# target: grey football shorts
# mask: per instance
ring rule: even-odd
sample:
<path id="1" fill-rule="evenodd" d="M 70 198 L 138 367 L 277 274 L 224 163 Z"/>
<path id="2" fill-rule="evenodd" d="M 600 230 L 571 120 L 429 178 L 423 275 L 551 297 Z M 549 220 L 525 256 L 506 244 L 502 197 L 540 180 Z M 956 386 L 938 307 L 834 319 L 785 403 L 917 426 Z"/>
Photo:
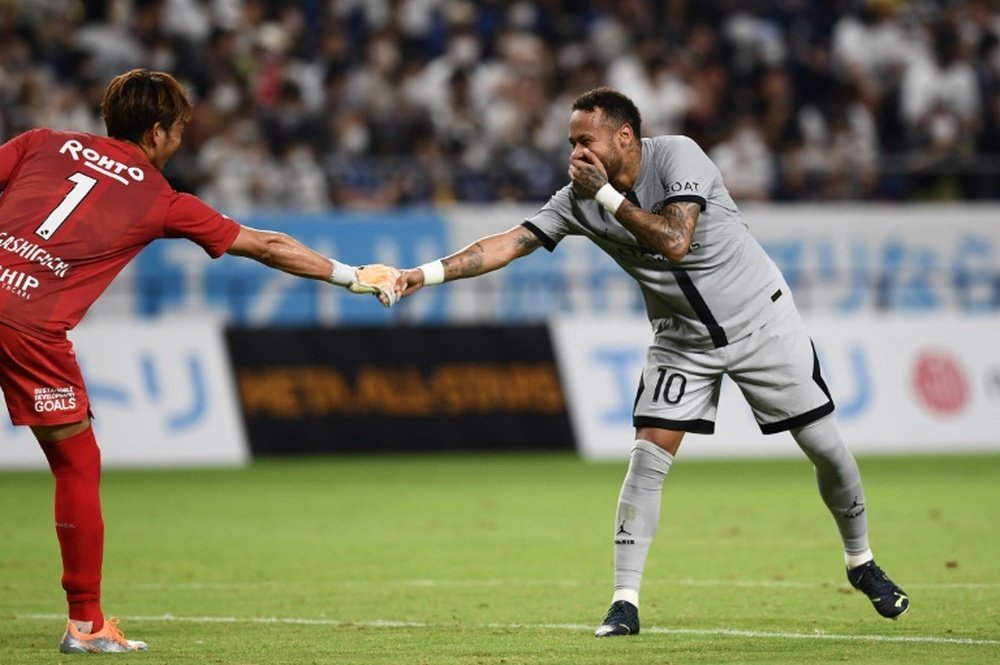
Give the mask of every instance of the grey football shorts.
<path id="1" fill-rule="evenodd" d="M 721 348 L 697 351 L 681 348 L 673 342 L 656 337 L 649 348 L 633 411 L 634 427 L 650 427 L 705 434 L 713 434 L 723 376 L 728 375 L 742 391 L 763 434 L 777 433 L 807 424 L 832 412 L 834 404 L 821 374 L 817 355 L 798 312 L 793 308 L 781 313 L 757 330 Z"/>

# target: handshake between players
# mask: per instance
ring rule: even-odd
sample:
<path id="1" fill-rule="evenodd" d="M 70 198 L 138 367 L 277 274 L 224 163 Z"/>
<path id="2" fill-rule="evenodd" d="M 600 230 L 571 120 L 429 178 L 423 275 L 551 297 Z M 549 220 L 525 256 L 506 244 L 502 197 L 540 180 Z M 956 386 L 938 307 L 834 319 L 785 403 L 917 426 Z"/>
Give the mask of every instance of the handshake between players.
<path id="1" fill-rule="evenodd" d="M 387 308 L 395 304 L 401 297 L 410 295 L 425 285 L 437 284 L 444 281 L 442 261 L 436 261 L 413 269 L 403 270 L 382 264 L 373 264 L 355 267 L 335 262 L 334 272 L 330 281 L 346 288 L 353 293 L 362 294 L 373 294 Z"/>
<path id="2" fill-rule="evenodd" d="M 357 267 L 352 267 L 342 263 L 334 262 L 334 270 L 329 281 L 335 284 L 343 286 L 353 293 L 360 294 L 374 294 L 385 307 L 390 307 L 398 301 L 400 294 L 398 283 L 402 273 L 398 269 L 381 264 L 374 264 Z"/>
<path id="3" fill-rule="evenodd" d="M 351 293 L 364 294 L 374 294 L 386 308 L 393 306 L 401 297 L 410 295 L 424 286 L 443 282 L 443 267 L 439 261 L 416 268 L 405 270 L 382 264 L 375 264 L 353 267 L 335 262 L 334 274 L 329 281 L 347 288 Z"/>

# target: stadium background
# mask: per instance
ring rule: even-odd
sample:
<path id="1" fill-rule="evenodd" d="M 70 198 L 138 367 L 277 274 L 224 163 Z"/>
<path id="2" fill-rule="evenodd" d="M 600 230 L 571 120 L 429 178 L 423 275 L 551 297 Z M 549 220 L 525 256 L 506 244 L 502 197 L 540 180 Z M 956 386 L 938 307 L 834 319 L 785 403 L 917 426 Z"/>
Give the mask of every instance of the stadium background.
<path id="1" fill-rule="evenodd" d="M 632 96 L 643 113 L 643 134 L 682 133 L 695 137 L 718 164 L 756 234 L 785 272 L 816 337 L 847 438 L 858 452 L 998 451 L 1000 339 L 1000 14 L 991 2 L 739 2 L 244 1 L 230 0 L 90 1 L 0 2 L 0 135 L 5 139 L 33 126 L 103 131 L 95 106 L 110 77 L 136 65 L 172 71 L 195 99 L 195 117 L 166 172 L 172 183 L 249 225 L 284 230 L 338 259 L 410 266 L 450 253 L 477 237 L 517 225 L 566 180 L 566 116 L 575 95 L 605 82 Z M 195 246 L 170 240 L 153 244 L 114 284 L 74 336 L 90 388 L 107 465 L 243 464 L 250 456 L 283 453 L 578 449 L 587 457 L 624 459 L 631 436 L 628 409 L 648 335 L 636 286 L 585 241 L 569 239 L 552 256 L 541 251 L 491 276 L 426 290 L 389 311 L 325 285 L 302 282 L 232 258 L 210 263 Z M 761 438 L 729 385 L 715 436 L 686 445 L 686 455 L 797 455 L 786 437 Z M 4 418 L 3 467 L 44 466 L 33 441 Z M 138 426 L 152 431 L 141 448 L 127 435 Z"/>
<path id="2" fill-rule="evenodd" d="M 607 603 L 613 566 L 608 537 L 630 439 L 629 411 L 648 333 L 635 285 L 588 242 L 570 237 L 551 255 L 540 251 L 490 276 L 428 289 L 390 310 L 339 289 L 287 277 L 229 256 L 213 262 L 189 242 L 159 241 L 142 253 L 72 334 L 93 400 L 105 464 L 101 494 L 108 527 L 103 606 L 120 617 L 129 637 L 148 640 L 147 664 L 602 665 L 609 663 L 994 663 L 1000 639 L 1000 496 L 996 480 L 1000 446 L 1000 96 L 1000 13 L 995 2 L 858 0 L 542 0 L 535 2 L 416 0 L 0 0 L 0 141 L 37 125 L 103 131 L 95 106 L 109 78 L 134 65 L 174 71 L 195 97 L 196 115 L 167 176 L 245 223 L 286 230 L 339 259 L 416 265 L 518 223 L 566 180 L 566 114 L 575 94 L 595 84 L 611 83 L 633 96 L 644 113 L 644 133 L 683 132 L 697 138 L 719 164 L 752 229 L 785 272 L 818 346 L 844 437 L 861 458 L 877 557 L 908 590 L 915 604 L 904 621 L 884 622 L 846 585 L 836 534 L 815 491 L 810 466 L 787 435 L 761 437 L 731 384 L 724 391 L 717 435 L 688 438 L 664 492 L 664 517 L 643 584 L 642 635 L 623 641 L 590 637 Z M 52 481 L 36 442 L 0 417 L 0 663 L 52 664 L 65 610 L 51 521 Z"/>

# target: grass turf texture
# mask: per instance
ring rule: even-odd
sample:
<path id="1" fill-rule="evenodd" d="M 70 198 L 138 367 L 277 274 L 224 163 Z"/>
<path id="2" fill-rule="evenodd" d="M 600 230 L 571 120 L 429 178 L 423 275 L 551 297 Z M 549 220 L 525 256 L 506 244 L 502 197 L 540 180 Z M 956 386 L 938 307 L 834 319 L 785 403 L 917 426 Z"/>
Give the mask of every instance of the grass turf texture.
<path id="1" fill-rule="evenodd" d="M 123 616 L 125 635 L 150 642 L 149 653 L 111 657 L 150 663 L 343 664 L 388 665 L 666 663 L 984 663 L 1000 661 L 1000 457 L 861 458 L 877 560 L 912 596 L 911 612 L 896 622 L 883 620 L 845 580 L 836 529 L 816 495 L 809 463 L 803 460 L 719 462 L 678 460 L 665 485 L 662 525 L 650 556 L 643 592 L 642 634 L 634 638 L 597 640 L 591 634 L 611 599 L 613 511 L 625 463 L 587 463 L 569 455 L 330 458 L 257 462 L 247 470 L 106 471 L 103 486 L 108 538 L 104 590 L 105 611 Z M 51 522 L 51 481 L 46 473 L 0 473 L 0 664 L 76 662 L 89 657 L 58 654 L 64 611 L 57 546 Z"/>

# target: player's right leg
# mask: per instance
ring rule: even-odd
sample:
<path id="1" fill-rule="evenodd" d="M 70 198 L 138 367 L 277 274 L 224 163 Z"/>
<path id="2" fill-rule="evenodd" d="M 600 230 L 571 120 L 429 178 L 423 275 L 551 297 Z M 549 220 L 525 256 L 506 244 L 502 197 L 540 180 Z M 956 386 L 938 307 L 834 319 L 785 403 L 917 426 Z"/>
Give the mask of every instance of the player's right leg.
<path id="1" fill-rule="evenodd" d="M 619 496 L 614 527 L 615 586 L 611 606 L 594 635 L 598 637 L 635 635 L 639 632 L 639 592 L 650 545 L 658 529 L 663 483 L 686 431 L 710 432 L 714 426 L 720 376 L 716 368 L 705 366 L 713 354 L 683 354 L 671 346 L 654 344 L 650 349 L 635 405 L 633 420 L 636 427 L 636 438 L 631 451 L 628 468 Z"/>
<path id="2" fill-rule="evenodd" d="M 594 633 L 598 637 L 633 635 L 639 633 L 638 600 L 642 577 L 650 545 L 658 529 L 663 481 L 673 461 L 672 452 L 676 452 L 684 433 L 643 427 L 637 433 L 630 457 L 629 465 L 620 493 L 616 512 L 614 542 L 615 586 L 611 606 L 601 624 Z"/>

